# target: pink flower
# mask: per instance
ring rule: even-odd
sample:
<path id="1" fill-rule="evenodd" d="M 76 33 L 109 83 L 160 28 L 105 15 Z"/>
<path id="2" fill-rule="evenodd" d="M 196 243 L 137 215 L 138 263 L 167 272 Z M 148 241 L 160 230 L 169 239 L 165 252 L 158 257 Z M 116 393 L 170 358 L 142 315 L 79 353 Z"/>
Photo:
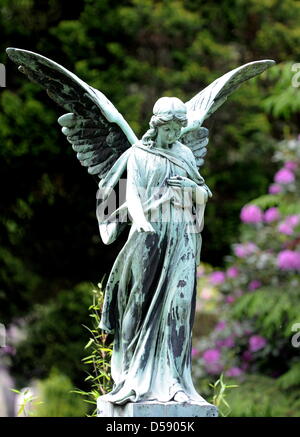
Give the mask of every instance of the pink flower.
<path id="1" fill-rule="evenodd" d="M 275 174 L 274 179 L 275 182 L 281 184 L 288 184 L 292 182 L 294 182 L 295 178 L 294 173 L 290 170 L 286 168 L 282 168 Z"/>
<path id="2" fill-rule="evenodd" d="M 231 377 L 237 377 L 243 374 L 243 372 L 241 368 L 237 367 L 233 367 L 229 369 L 228 369 L 226 373 L 226 376 Z"/>
<path id="3" fill-rule="evenodd" d="M 270 185 L 268 190 L 269 194 L 273 194 L 274 195 L 278 194 L 282 191 L 282 187 L 280 185 L 276 184 L 272 184 Z"/>
<path id="4" fill-rule="evenodd" d="M 218 340 L 216 344 L 217 346 L 218 347 L 225 347 L 230 348 L 234 347 L 235 343 L 234 341 L 234 337 L 232 336 L 230 336 L 222 340 Z"/>
<path id="5" fill-rule="evenodd" d="M 294 171 L 296 170 L 298 165 L 297 162 L 292 161 L 288 161 L 284 164 L 284 168 L 288 169 L 289 170 Z"/>
<path id="6" fill-rule="evenodd" d="M 210 281 L 213 285 L 217 285 L 222 284 L 225 280 L 226 278 L 224 272 L 220 271 L 216 271 L 210 274 Z"/>
<path id="7" fill-rule="evenodd" d="M 247 205 L 242 208 L 240 215 L 241 220 L 245 223 L 259 223 L 261 222 L 263 218 L 263 214 L 260 208 L 255 205 Z"/>
<path id="8" fill-rule="evenodd" d="M 277 262 L 278 267 L 282 270 L 300 270 L 300 252 L 289 250 L 284 250 L 278 253 Z"/>
<path id="9" fill-rule="evenodd" d="M 246 248 L 242 245 L 236 245 L 234 249 L 234 251 L 235 255 L 241 258 L 243 258 L 247 256 L 247 252 Z"/>
<path id="10" fill-rule="evenodd" d="M 230 348 L 234 347 L 235 344 L 234 339 L 234 335 L 233 337 L 232 335 L 224 339 L 224 346 Z"/>
<path id="11" fill-rule="evenodd" d="M 254 352 L 264 348 L 267 343 L 266 339 L 263 337 L 258 335 L 254 335 L 250 337 L 249 342 L 249 351 Z"/>
<path id="12" fill-rule="evenodd" d="M 249 283 L 248 288 L 248 290 L 253 291 L 260 287 L 261 287 L 262 283 L 258 280 L 253 280 Z"/>
<path id="13" fill-rule="evenodd" d="M 280 218 L 280 214 L 278 210 L 278 208 L 274 207 L 270 207 L 272 208 L 267 209 L 264 214 L 264 221 L 268 223 L 278 220 Z"/>
<path id="14" fill-rule="evenodd" d="M 236 300 L 235 299 L 233 296 L 229 295 L 230 296 L 227 296 L 225 300 L 227 304 L 228 303 L 232 303 Z"/>
<path id="15" fill-rule="evenodd" d="M 243 258 L 250 255 L 256 251 L 257 250 L 257 246 L 253 243 L 251 242 L 247 242 L 249 243 L 239 244 L 234 246 L 234 251 L 235 255 L 241 258 Z"/>
<path id="16" fill-rule="evenodd" d="M 248 351 L 243 352 L 242 357 L 243 360 L 247 362 L 252 360 L 252 356 L 251 352 L 247 350 Z"/>
<path id="17" fill-rule="evenodd" d="M 223 365 L 221 363 L 215 362 L 217 363 L 212 363 L 208 365 L 206 365 L 206 369 L 207 373 L 214 375 L 219 375 L 223 370 Z"/>
<path id="18" fill-rule="evenodd" d="M 203 266 L 201 265 L 197 270 L 197 275 L 196 273 L 197 278 L 198 278 L 204 275 L 205 271 Z"/>
<path id="19" fill-rule="evenodd" d="M 199 353 L 198 349 L 194 348 L 192 348 L 192 353 L 191 351 L 192 357 L 193 357 L 197 356 Z"/>
<path id="20" fill-rule="evenodd" d="M 8 345 L 5 346 L 0 349 L 0 351 L 1 351 L 5 354 L 10 355 L 14 355 L 16 354 L 16 350 L 15 347 Z"/>
<path id="21" fill-rule="evenodd" d="M 289 215 L 291 216 L 287 216 L 285 220 L 285 223 L 290 226 L 293 227 L 298 225 L 300 221 L 300 215 Z"/>
<path id="22" fill-rule="evenodd" d="M 279 232 L 286 235 L 292 235 L 293 233 L 293 228 L 290 226 L 285 222 L 284 222 L 280 224 L 279 224 L 277 229 L 278 229 Z"/>
<path id="23" fill-rule="evenodd" d="M 228 278 L 234 278 L 238 276 L 239 275 L 239 271 L 237 267 L 233 266 L 229 268 L 228 268 L 226 273 Z"/>
<path id="24" fill-rule="evenodd" d="M 207 349 L 203 354 L 203 360 L 208 364 L 214 363 L 220 360 L 221 355 L 219 350 L 217 349 Z"/>
<path id="25" fill-rule="evenodd" d="M 226 327 L 226 322 L 224 321 L 220 321 L 220 323 L 219 321 L 215 327 L 216 332 L 217 331 L 221 331 L 225 329 Z"/>

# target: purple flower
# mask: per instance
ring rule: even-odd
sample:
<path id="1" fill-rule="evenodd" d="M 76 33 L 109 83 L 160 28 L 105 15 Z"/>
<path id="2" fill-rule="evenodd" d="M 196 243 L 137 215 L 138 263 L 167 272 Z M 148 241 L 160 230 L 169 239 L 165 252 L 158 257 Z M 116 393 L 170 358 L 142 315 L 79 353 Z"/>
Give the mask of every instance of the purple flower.
<path id="1" fill-rule="evenodd" d="M 270 207 L 272 208 L 267 209 L 264 214 L 264 221 L 268 223 L 278 220 L 280 218 L 280 214 L 278 210 L 278 208 L 274 207 Z"/>
<path id="2" fill-rule="evenodd" d="M 287 216 L 285 220 L 285 223 L 290 226 L 293 227 L 298 225 L 300 221 L 300 215 L 289 215 L 291 216 Z"/>
<path id="3" fill-rule="evenodd" d="M 298 166 L 297 162 L 293 161 L 288 161 L 284 164 L 284 168 L 288 169 L 289 170 L 294 171 L 296 170 Z"/>
<path id="4" fill-rule="evenodd" d="M 221 363 L 215 362 L 217 363 L 212 363 L 208 365 L 206 365 L 206 369 L 207 373 L 214 375 L 219 375 L 223 370 L 223 365 Z"/>
<path id="5" fill-rule="evenodd" d="M 227 296 L 225 301 L 227 302 L 225 303 L 233 303 L 235 301 L 235 297 L 230 295 L 228 296 Z"/>
<path id="6" fill-rule="evenodd" d="M 220 271 L 216 271 L 212 273 L 211 273 L 209 278 L 211 283 L 214 285 L 218 285 L 223 283 L 224 282 L 226 278 L 224 272 Z"/>
<path id="7" fill-rule="evenodd" d="M 272 184 L 270 185 L 268 190 L 269 194 L 273 194 L 274 195 L 278 194 L 282 191 L 282 187 L 280 185 L 276 184 Z"/>
<path id="8" fill-rule="evenodd" d="M 234 246 L 234 251 L 235 255 L 241 258 L 243 258 L 250 255 L 256 251 L 257 250 L 257 246 L 253 243 L 251 242 L 247 242 L 249 243 L 239 244 Z"/>
<path id="9" fill-rule="evenodd" d="M 14 355 L 16 354 L 16 350 L 15 347 L 8 345 L 5 346 L 1 348 L 0 347 L 0 351 L 1 351 L 6 354 L 10 355 Z"/>
<path id="10" fill-rule="evenodd" d="M 228 337 L 223 340 L 223 345 L 221 346 L 225 347 L 230 348 L 234 347 L 235 343 L 234 341 L 234 337 L 232 335 Z"/>
<path id="11" fill-rule="evenodd" d="M 284 250 L 278 253 L 277 262 L 278 267 L 282 270 L 300 270 L 300 252 L 289 250 Z"/>
<path id="12" fill-rule="evenodd" d="M 216 346 L 219 348 L 228 347 L 226 348 L 231 348 L 235 346 L 234 337 L 232 335 L 224 339 L 220 340 L 219 340 L 216 342 Z"/>
<path id="13" fill-rule="evenodd" d="M 235 255 L 241 258 L 243 258 L 247 256 L 247 252 L 246 248 L 242 245 L 237 245 L 234 247 L 234 251 Z"/>
<path id="14" fill-rule="evenodd" d="M 231 377 L 237 377 L 243 374 L 243 372 L 241 368 L 237 367 L 233 367 L 229 369 L 228 369 L 226 373 L 226 376 Z"/>
<path id="15" fill-rule="evenodd" d="M 292 235 L 293 233 L 293 228 L 285 222 L 284 222 L 278 225 L 278 231 L 283 234 L 288 235 Z"/>
<path id="16" fill-rule="evenodd" d="M 250 351 L 246 350 L 247 351 L 244 351 L 242 355 L 242 359 L 247 362 L 252 360 L 252 355 Z"/>
<path id="17" fill-rule="evenodd" d="M 247 205 L 242 208 L 240 215 L 241 220 L 245 223 L 259 223 L 261 222 L 263 218 L 263 214 L 261 210 L 258 206 L 254 205 Z"/>
<path id="18" fill-rule="evenodd" d="M 193 357 L 197 356 L 199 353 L 198 349 L 194 348 L 192 348 L 192 353 L 191 351 L 192 357 Z"/>
<path id="19" fill-rule="evenodd" d="M 239 275 L 239 271 L 237 267 L 233 266 L 229 268 L 228 268 L 226 273 L 228 278 L 234 278 L 238 276 Z"/>
<path id="20" fill-rule="evenodd" d="M 225 329 L 226 327 L 226 321 L 220 321 L 220 323 L 219 321 L 215 327 L 216 332 L 217 331 L 221 331 Z"/>
<path id="21" fill-rule="evenodd" d="M 266 339 L 263 337 L 258 335 L 254 335 L 250 337 L 249 342 L 249 351 L 254 352 L 264 348 L 267 343 Z"/>
<path id="22" fill-rule="evenodd" d="M 206 364 L 211 364 L 219 361 L 221 355 L 219 350 L 217 349 L 207 349 L 203 354 L 203 360 L 204 360 Z"/>
<path id="23" fill-rule="evenodd" d="M 281 184 L 288 184 L 292 182 L 294 182 L 295 178 L 294 173 L 290 170 L 286 168 L 282 168 L 275 174 L 274 179 L 275 182 Z"/>
<path id="24" fill-rule="evenodd" d="M 249 283 L 248 288 L 248 290 L 251 291 L 253 291 L 259 288 L 260 286 L 261 288 L 262 283 L 258 280 L 253 280 Z"/>

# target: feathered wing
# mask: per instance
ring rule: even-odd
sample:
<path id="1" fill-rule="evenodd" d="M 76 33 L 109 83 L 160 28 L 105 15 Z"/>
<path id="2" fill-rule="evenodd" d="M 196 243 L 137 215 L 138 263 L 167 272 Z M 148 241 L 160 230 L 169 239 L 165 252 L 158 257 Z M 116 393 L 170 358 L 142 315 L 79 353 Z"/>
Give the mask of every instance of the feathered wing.
<path id="1" fill-rule="evenodd" d="M 67 137 L 81 164 L 88 169 L 89 173 L 100 179 L 104 177 L 121 154 L 137 141 L 136 136 L 126 121 L 104 94 L 88 85 L 74 74 L 55 62 L 39 54 L 32 52 L 15 48 L 7 48 L 7 55 L 19 66 L 19 70 L 27 75 L 29 79 L 45 88 L 49 97 L 69 112 L 58 119 L 59 124 L 63 126 L 62 131 Z"/>
<path id="2" fill-rule="evenodd" d="M 241 66 L 225 74 L 217 79 L 187 102 L 186 101 L 188 120 L 188 126 L 183 129 L 181 140 L 184 144 L 190 147 L 194 154 L 198 166 L 204 165 L 204 157 L 207 151 L 208 138 L 209 130 L 201 126 L 202 122 L 214 112 L 226 101 L 228 96 L 232 93 L 244 82 L 261 73 L 276 63 L 272 60 L 262 60 L 248 63 Z"/>

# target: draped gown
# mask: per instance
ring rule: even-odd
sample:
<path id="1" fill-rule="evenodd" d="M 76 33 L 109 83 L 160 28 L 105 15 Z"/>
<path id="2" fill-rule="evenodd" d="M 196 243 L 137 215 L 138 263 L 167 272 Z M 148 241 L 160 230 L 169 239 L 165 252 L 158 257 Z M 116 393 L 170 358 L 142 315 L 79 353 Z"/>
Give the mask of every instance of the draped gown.
<path id="1" fill-rule="evenodd" d="M 114 345 L 111 364 L 112 377 L 114 382 L 113 390 L 101 398 L 116 404 L 154 400 L 161 402 L 171 401 L 178 391 L 184 391 L 192 401 L 204 401 L 195 389 L 191 377 L 191 340 L 195 309 L 196 289 L 196 267 L 200 260 L 201 238 L 200 230 L 203 226 L 204 200 L 196 205 L 190 194 L 185 199 L 184 209 L 181 188 L 175 188 L 166 184 L 166 179 L 176 175 L 187 176 L 199 185 L 204 185 L 204 180 L 199 174 L 193 154 L 188 147 L 176 141 L 170 149 L 149 148 L 139 143 L 130 148 L 116 165 L 107 179 L 116 177 L 119 170 L 119 176 L 126 166 L 127 174 L 126 203 L 120 209 L 130 209 L 130 202 L 136 201 L 141 202 L 145 213 L 156 232 L 152 234 L 137 231 L 135 225 L 132 224 L 128 239 L 115 261 L 107 283 L 100 327 L 108 332 L 114 332 Z M 98 216 L 100 228 L 105 221 Z M 195 222 L 198 226 L 195 232 Z"/>

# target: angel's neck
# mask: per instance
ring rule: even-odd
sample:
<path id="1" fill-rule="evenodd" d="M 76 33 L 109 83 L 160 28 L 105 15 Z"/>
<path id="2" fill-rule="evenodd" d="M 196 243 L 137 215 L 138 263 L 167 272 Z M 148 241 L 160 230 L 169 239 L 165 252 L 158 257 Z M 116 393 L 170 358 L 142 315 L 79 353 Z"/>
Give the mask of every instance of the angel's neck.
<path id="1" fill-rule="evenodd" d="M 163 149 L 168 149 L 172 148 L 172 147 L 174 143 L 174 142 L 169 144 L 164 142 L 156 141 L 155 142 L 154 147 L 160 148 Z"/>

